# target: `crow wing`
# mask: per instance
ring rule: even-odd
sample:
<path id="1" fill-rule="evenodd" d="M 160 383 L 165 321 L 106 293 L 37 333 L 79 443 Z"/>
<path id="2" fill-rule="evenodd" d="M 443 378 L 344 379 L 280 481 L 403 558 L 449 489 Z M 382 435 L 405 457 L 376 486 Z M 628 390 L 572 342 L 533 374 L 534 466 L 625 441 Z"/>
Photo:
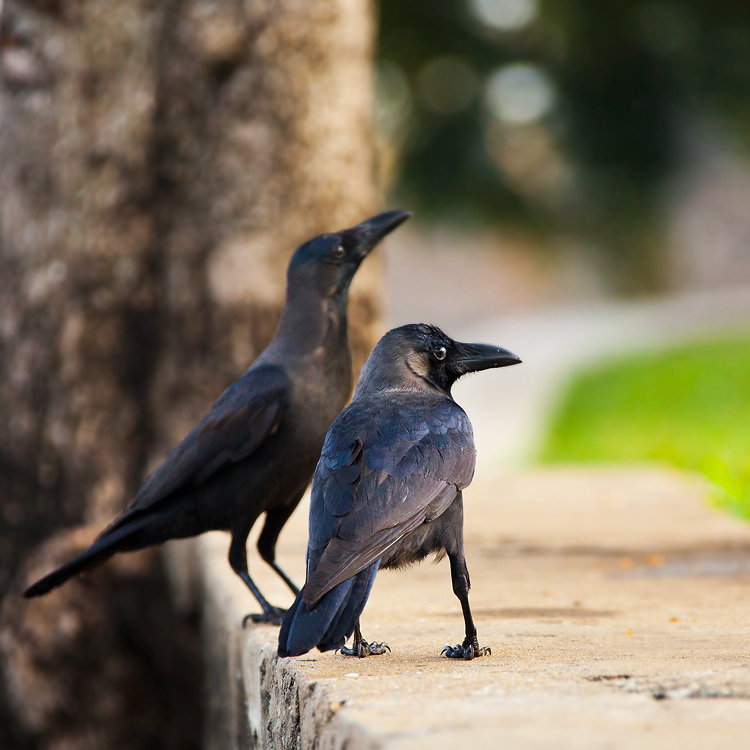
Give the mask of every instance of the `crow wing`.
<path id="1" fill-rule="evenodd" d="M 310 608 L 328 591 L 382 557 L 386 550 L 422 523 L 436 518 L 447 509 L 457 493 L 470 483 L 474 472 L 475 454 L 471 425 L 464 411 L 450 399 L 415 399 L 402 394 L 387 401 L 383 398 L 353 403 L 336 421 L 329 432 L 313 479 L 308 556 L 308 577 L 303 598 Z"/>
<path id="2" fill-rule="evenodd" d="M 199 486 L 224 466 L 247 459 L 277 429 L 288 408 L 289 384 L 288 377 L 280 366 L 272 365 L 253 366 L 224 391 L 201 420 L 148 478 L 126 510 L 105 532 L 111 531 L 125 521 L 181 491 Z"/>

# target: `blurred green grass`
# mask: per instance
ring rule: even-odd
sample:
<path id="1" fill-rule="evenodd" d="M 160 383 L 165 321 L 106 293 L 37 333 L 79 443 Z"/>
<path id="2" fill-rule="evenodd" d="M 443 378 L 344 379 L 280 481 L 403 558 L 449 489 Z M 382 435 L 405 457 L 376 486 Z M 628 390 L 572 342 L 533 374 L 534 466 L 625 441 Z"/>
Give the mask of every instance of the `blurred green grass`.
<path id="1" fill-rule="evenodd" d="M 587 371 L 576 378 L 555 417 L 540 456 L 542 462 L 633 462 L 654 461 L 701 473 L 712 482 L 716 503 L 727 510 L 750 520 L 750 337 L 699 342 L 657 353 L 645 353 L 612 361 Z"/>

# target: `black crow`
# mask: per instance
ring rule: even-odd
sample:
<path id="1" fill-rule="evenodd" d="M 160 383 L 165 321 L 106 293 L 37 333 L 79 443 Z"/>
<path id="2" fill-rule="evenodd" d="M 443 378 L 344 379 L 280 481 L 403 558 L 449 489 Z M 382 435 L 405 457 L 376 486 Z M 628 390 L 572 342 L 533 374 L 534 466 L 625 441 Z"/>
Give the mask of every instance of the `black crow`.
<path id="1" fill-rule="evenodd" d="M 410 215 L 402 210 L 383 213 L 346 230 L 314 238 L 297 249 L 288 267 L 286 300 L 275 337 L 248 370 L 220 396 L 200 422 L 149 477 L 126 510 L 105 529 L 88 549 L 25 590 L 26 598 L 45 594 L 77 573 L 101 563 L 117 552 L 132 551 L 173 539 L 195 536 L 214 529 L 232 533 L 228 562 L 260 603 L 264 614 L 251 617 L 256 621 L 280 622 L 284 611 L 270 605 L 249 576 L 245 540 L 260 514 L 267 514 L 258 543 L 259 553 L 296 595 L 299 590 L 275 561 L 275 547 L 279 533 L 300 500 L 310 480 L 328 427 L 350 398 L 352 371 L 347 329 L 347 305 L 349 285 L 360 264 L 376 244 Z"/>
<path id="2" fill-rule="evenodd" d="M 468 598 L 470 583 L 463 548 L 463 491 L 473 479 L 475 451 L 470 420 L 451 397 L 451 385 L 465 373 L 517 364 L 521 359 L 503 348 L 454 341 L 436 327 L 421 324 L 404 326 L 390 331 L 380 340 L 364 366 L 352 402 L 331 425 L 313 478 L 306 583 L 282 622 L 278 650 L 279 656 L 298 656 L 315 647 L 322 651 L 341 649 L 343 654 L 362 656 L 383 653 L 388 646 L 363 640 L 358 623 L 378 568 L 396 568 L 419 561 L 431 553 L 449 557 L 453 589 L 463 609 L 466 636 L 462 644 L 443 650 L 448 657 L 469 659 L 491 652 L 479 646 Z M 341 648 L 353 632 L 353 648 Z"/>

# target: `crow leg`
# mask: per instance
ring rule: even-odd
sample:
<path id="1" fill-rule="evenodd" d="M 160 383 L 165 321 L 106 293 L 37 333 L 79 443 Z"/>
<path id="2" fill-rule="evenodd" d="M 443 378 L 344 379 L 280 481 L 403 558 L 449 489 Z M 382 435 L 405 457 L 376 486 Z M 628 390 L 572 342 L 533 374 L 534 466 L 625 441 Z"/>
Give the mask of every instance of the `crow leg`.
<path id="1" fill-rule="evenodd" d="M 339 650 L 343 655 L 352 656 L 356 656 L 362 658 L 372 655 L 380 655 L 391 650 L 387 643 L 381 643 L 373 642 L 368 644 L 362 636 L 360 628 L 359 620 L 357 620 L 354 630 L 354 637 L 351 649 L 345 646 Z"/>
<path id="2" fill-rule="evenodd" d="M 244 534 L 233 534 L 229 552 L 229 562 L 231 567 L 246 585 L 257 600 L 263 610 L 263 615 L 252 614 L 245 617 L 243 621 L 243 627 L 249 619 L 255 622 L 266 622 L 279 625 L 287 611 L 273 606 L 267 601 L 250 576 L 248 571 L 246 545 L 249 530 Z"/>
<path id="3" fill-rule="evenodd" d="M 296 596 L 300 593 L 299 589 L 275 561 L 275 549 L 280 532 L 296 507 L 300 498 L 297 498 L 296 502 L 269 510 L 266 514 L 264 525 L 257 544 L 257 548 L 261 557 L 281 578 Z"/>
<path id="4" fill-rule="evenodd" d="M 453 589 L 461 604 L 465 625 L 466 636 L 462 644 L 458 644 L 454 647 L 448 646 L 441 653 L 450 658 L 461 658 L 469 661 L 475 657 L 491 654 L 491 649 L 487 647 L 479 647 L 477 632 L 470 609 L 468 594 L 470 587 L 469 574 L 462 548 L 455 552 L 448 551 Z"/>

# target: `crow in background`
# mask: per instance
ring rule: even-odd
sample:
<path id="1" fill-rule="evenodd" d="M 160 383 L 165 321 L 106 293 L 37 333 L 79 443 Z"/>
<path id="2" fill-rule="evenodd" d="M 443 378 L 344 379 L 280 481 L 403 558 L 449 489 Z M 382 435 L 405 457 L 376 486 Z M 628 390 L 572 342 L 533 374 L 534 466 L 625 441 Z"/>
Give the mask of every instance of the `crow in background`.
<path id="1" fill-rule="evenodd" d="M 264 614 L 251 616 L 253 620 L 280 623 L 285 611 L 270 605 L 249 576 L 245 541 L 259 515 L 267 514 L 258 543 L 259 553 L 296 595 L 299 590 L 275 561 L 275 547 L 279 533 L 301 499 L 311 477 L 328 427 L 350 398 L 352 374 L 347 329 L 347 304 L 350 282 L 363 260 L 380 240 L 409 217 L 408 211 L 385 212 L 344 231 L 318 236 L 297 249 L 288 267 L 286 300 L 274 339 L 245 373 L 222 394 L 199 423 L 148 478 L 126 510 L 105 529 L 89 548 L 27 589 L 24 597 L 41 596 L 76 574 L 105 561 L 115 553 L 136 550 L 172 539 L 196 536 L 211 529 L 231 532 L 229 563 L 260 603 Z"/>
<path id="2" fill-rule="evenodd" d="M 463 491 L 473 479 L 475 452 L 470 419 L 451 397 L 451 385 L 465 373 L 517 364 L 521 359 L 504 349 L 454 341 L 435 326 L 407 325 L 391 331 L 380 340 L 364 366 L 352 402 L 331 425 L 313 479 L 307 559 L 307 581 L 281 624 L 278 652 L 281 657 L 301 655 L 316 646 L 321 651 L 340 649 L 346 655 L 365 656 L 384 653 L 388 644 L 366 643 L 358 625 L 378 568 L 396 568 L 419 561 L 432 552 L 449 557 L 453 589 L 463 609 L 466 637 L 462 644 L 443 650 L 448 657 L 471 659 L 491 652 L 479 646 L 468 598 L 470 583 L 463 548 Z M 354 633 L 353 648 L 342 648 L 350 634 Z"/>

